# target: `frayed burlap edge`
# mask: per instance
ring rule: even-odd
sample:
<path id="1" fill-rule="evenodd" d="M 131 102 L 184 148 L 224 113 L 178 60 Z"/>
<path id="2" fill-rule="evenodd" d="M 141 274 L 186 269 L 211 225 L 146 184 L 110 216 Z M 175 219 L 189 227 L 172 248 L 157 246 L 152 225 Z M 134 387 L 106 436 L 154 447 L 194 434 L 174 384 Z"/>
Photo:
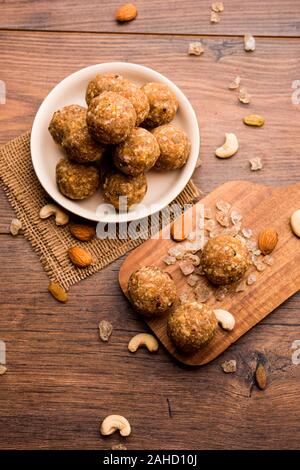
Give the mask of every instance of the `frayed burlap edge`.
<path id="1" fill-rule="evenodd" d="M 11 141 L 0 149 L 0 176 L 5 193 L 18 218 L 22 223 L 24 235 L 40 258 L 43 268 L 50 279 L 60 284 L 66 289 L 81 280 L 97 272 L 115 260 L 145 241 L 144 237 L 134 240 L 130 239 L 122 240 L 118 238 L 113 240 L 105 240 L 95 239 L 82 245 L 91 252 L 94 262 L 89 268 L 79 269 L 72 265 L 67 254 L 68 248 L 76 243 L 81 246 L 81 242 L 75 242 L 69 231 L 69 227 L 57 227 L 53 218 L 42 221 L 39 217 L 39 211 L 50 199 L 41 186 L 34 172 L 31 161 L 30 148 L 30 134 L 29 132 Z M 174 202 L 182 205 L 196 202 L 200 197 L 200 192 L 191 180 Z"/>

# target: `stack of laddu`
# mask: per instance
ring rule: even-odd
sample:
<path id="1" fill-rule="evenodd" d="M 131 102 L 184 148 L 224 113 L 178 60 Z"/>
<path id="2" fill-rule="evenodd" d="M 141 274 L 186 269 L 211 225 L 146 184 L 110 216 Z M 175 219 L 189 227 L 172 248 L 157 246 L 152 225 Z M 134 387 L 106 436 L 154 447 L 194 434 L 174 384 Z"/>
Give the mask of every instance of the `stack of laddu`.
<path id="1" fill-rule="evenodd" d="M 158 171 L 178 169 L 185 165 L 190 153 L 191 145 L 187 135 L 182 129 L 170 123 L 175 116 L 178 109 L 177 98 L 167 85 L 160 83 L 148 83 L 140 87 L 115 73 L 102 73 L 89 82 L 86 92 L 87 109 L 76 104 L 67 106 L 55 112 L 49 126 L 49 131 L 56 143 L 61 146 L 67 158 L 63 158 L 56 166 L 56 177 L 58 188 L 63 195 L 74 200 L 81 200 L 90 197 L 102 186 L 104 199 L 119 211 L 120 197 L 127 197 L 127 208 L 141 201 L 147 192 L 146 172 L 152 168 Z"/>

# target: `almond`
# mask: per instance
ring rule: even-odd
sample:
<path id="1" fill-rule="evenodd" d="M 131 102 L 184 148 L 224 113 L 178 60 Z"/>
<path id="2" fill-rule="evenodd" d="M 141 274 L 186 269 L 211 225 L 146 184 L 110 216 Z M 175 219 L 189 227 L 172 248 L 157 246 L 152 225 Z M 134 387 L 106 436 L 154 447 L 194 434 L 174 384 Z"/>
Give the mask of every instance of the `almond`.
<path id="1" fill-rule="evenodd" d="M 260 232 L 258 239 L 258 244 L 259 248 L 263 255 L 266 255 L 271 253 L 275 248 L 277 244 L 278 240 L 278 234 L 275 229 L 271 228 L 266 228 Z"/>
<path id="2" fill-rule="evenodd" d="M 267 382 L 267 378 L 265 366 L 261 363 L 259 364 L 258 365 L 255 374 L 256 383 L 261 390 L 263 390 L 266 388 Z"/>
<path id="3" fill-rule="evenodd" d="M 70 259 L 72 263 L 76 266 L 80 268 L 84 268 L 89 266 L 92 262 L 92 255 L 86 250 L 78 246 L 74 246 L 70 248 L 69 247 L 68 254 Z"/>
<path id="4" fill-rule="evenodd" d="M 68 295 L 64 288 L 57 283 L 53 282 L 51 282 L 48 287 L 48 291 L 51 293 L 54 298 L 60 302 L 66 302 L 68 299 Z"/>
<path id="5" fill-rule="evenodd" d="M 115 17 L 117 21 L 121 22 L 125 22 L 130 21 L 136 18 L 137 14 L 137 9 L 135 5 L 131 3 L 128 3 L 121 6 L 116 10 Z"/>
<path id="6" fill-rule="evenodd" d="M 254 115 L 249 115 L 244 117 L 243 121 L 246 125 L 250 126 L 254 126 L 259 127 L 263 126 L 265 122 L 265 120 L 262 116 L 253 114 Z"/>
<path id="7" fill-rule="evenodd" d="M 96 228 L 93 226 L 81 224 L 74 224 L 70 226 L 70 232 L 73 236 L 75 238 L 79 240 L 84 242 L 89 241 L 96 235 Z"/>

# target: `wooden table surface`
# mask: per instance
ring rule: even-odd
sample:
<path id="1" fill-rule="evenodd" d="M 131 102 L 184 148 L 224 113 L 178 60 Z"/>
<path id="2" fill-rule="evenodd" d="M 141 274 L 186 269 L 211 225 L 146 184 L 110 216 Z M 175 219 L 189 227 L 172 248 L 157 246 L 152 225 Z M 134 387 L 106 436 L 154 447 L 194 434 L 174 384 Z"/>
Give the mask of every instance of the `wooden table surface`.
<path id="1" fill-rule="evenodd" d="M 135 356 L 127 352 L 127 342 L 132 335 L 146 330 L 145 325 L 130 308 L 120 292 L 117 279 L 122 258 L 97 274 L 73 287 L 67 305 L 58 304 L 47 292 L 48 280 L 29 244 L 22 236 L 14 238 L 9 234 L 9 224 L 14 214 L 2 191 L 0 205 L 1 258 L 0 291 L 0 339 L 6 343 L 7 373 L 0 377 L 0 448 L 34 449 L 108 449 L 122 439 L 116 434 L 108 438 L 100 437 L 98 427 L 102 418 L 110 413 L 122 414 L 130 420 L 133 430 L 125 445 L 130 449 L 237 449 L 300 448 L 300 413 L 299 390 L 300 366 L 292 362 L 292 343 L 300 338 L 300 294 L 295 295 L 243 337 L 223 355 L 202 368 L 187 368 L 174 361 L 162 347 L 154 357 L 141 350 Z M 140 0 L 136 2 L 139 14 L 135 21 L 121 26 L 114 21 L 114 11 L 119 1 L 46 0 L 34 1 L 2 0 L 0 23 L 0 80 L 6 84 L 6 104 L 0 104 L 0 144 L 29 129 L 39 105 L 53 86 L 70 73 L 88 65 L 115 60 L 134 62 L 152 67 L 170 78 L 187 94 L 197 114 L 202 136 L 201 155 L 204 164 L 194 173 L 194 181 L 206 194 L 225 181 L 239 179 L 274 185 L 292 184 L 300 180 L 300 94 L 291 87 L 300 85 L 300 0 L 274 0 L 260 1 L 224 0 L 225 9 L 218 24 L 210 24 L 210 1 L 191 0 L 181 1 Z M 228 162 L 214 158 L 214 149 L 222 142 L 225 131 L 237 133 L 240 143 L 239 153 Z M 256 361 L 261 354 L 266 358 L 269 377 L 268 388 L 262 392 L 253 386 L 252 379 Z M 237 74 L 253 97 L 249 106 L 238 103 L 236 92 L 228 91 L 228 85 Z M 114 331 L 109 344 L 100 343 L 98 336 L 98 322 L 105 317 L 114 323 Z M 251 112 L 264 115 L 267 124 L 261 129 L 247 128 L 240 119 Z M 199 39 L 203 41 L 205 52 L 201 57 L 187 56 L 188 42 Z M 247 31 L 256 36 L 256 52 L 246 53 L 243 47 L 243 36 Z M 219 366 L 222 361 L 235 358 L 239 367 L 235 374 L 224 374 Z M 259 172 L 250 172 L 248 159 L 256 156 L 262 157 L 265 167 Z"/>

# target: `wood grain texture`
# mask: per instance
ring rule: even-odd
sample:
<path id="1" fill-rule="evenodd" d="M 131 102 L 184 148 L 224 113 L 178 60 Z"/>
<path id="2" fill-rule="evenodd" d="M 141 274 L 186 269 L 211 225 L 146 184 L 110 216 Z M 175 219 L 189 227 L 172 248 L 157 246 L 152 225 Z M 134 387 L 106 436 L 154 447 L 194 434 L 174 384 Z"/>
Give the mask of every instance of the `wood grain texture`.
<path id="1" fill-rule="evenodd" d="M 213 0 L 187 0 L 183 2 L 179 0 L 138 0 L 134 1 L 138 9 L 138 16 L 136 20 L 125 24 L 118 24 L 114 18 L 115 11 L 118 6 L 126 2 L 119 0 L 92 0 L 85 2 L 78 0 L 35 0 L 27 1 L 18 0 L 0 2 L 1 8 L 0 28 L 40 30 L 131 33 L 155 33 L 207 35 L 243 35 L 247 32 L 257 35 L 267 36 L 299 36 L 300 28 L 300 12 L 298 0 L 267 0 L 263 1 L 257 0 L 248 1 L 234 0 L 228 0 L 224 1 L 225 9 L 221 16 L 221 21 L 217 24 L 210 24 L 210 6 Z"/>
<path id="2" fill-rule="evenodd" d="M 212 296 L 207 303 L 211 308 L 222 308 L 232 313 L 236 320 L 236 325 L 233 331 L 227 332 L 219 328 L 213 339 L 196 353 L 190 354 L 185 354 L 176 349 L 167 335 L 167 315 L 145 321 L 170 353 L 180 361 L 189 365 L 201 365 L 206 364 L 217 357 L 260 321 L 288 298 L 300 289 L 300 240 L 292 233 L 289 223 L 289 215 L 298 209 L 300 198 L 300 184 L 279 188 L 274 188 L 241 181 L 226 183 L 215 190 L 197 204 L 211 209 L 214 215 L 216 201 L 222 200 L 231 204 L 232 208 L 243 215 L 243 227 L 250 227 L 253 232 L 253 239 L 257 240 L 259 232 L 266 227 L 273 227 L 279 235 L 279 242 L 274 253 L 274 266 L 259 274 L 253 266 L 247 272 L 247 276 L 251 271 L 257 275 L 257 282 L 252 286 L 248 286 L 244 292 L 230 294 L 221 302 L 217 301 Z M 188 285 L 177 264 L 166 267 L 163 261 L 169 249 L 177 245 L 169 236 L 170 228 L 165 226 L 158 239 L 149 240 L 128 255 L 119 272 L 119 283 L 126 296 L 128 281 L 132 273 L 143 266 L 157 266 L 170 273 L 176 285 L 178 295 L 187 290 Z M 196 216 L 196 205 L 186 213 L 186 225 L 191 227 L 191 232 L 196 230 L 197 223 Z"/>
<path id="3" fill-rule="evenodd" d="M 0 106 L 1 144 L 29 129 L 39 105 L 45 96 L 62 78 L 83 67 L 100 62 L 115 60 L 135 62 L 151 67 L 166 75 L 180 87 L 190 100 L 197 114 L 201 133 L 201 156 L 204 166 L 196 171 L 196 179 L 206 193 L 228 180 L 233 178 L 277 185 L 292 183 L 300 179 L 299 152 L 300 145 L 299 118 L 300 106 L 292 103 L 292 82 L 300 77 L 300 63 L 298 59 L 300 41 L 261 39 L 257 41 L 257 50 L 253 54 L 245 53 L 241 39 L 205 39 L 205 53 L 200 57 L 187 56 L 188 39 L 179 37 L 165 38 L 132 36 L 128 37 L 103 35 L 100 42 L 98 35 L 0 32 L 1 49 L 0 62 L 1 78 L 7 85 L 7 105 Z M 217 159 L 214 155 L 215 148 L 223 142 L 225 132 L 235 132 L 240 142 L 240 151 L 230 162 Z M 251 105 L 243 105 L 238 102 L 236 92 L 228 91 L 228 85 L 238 73 L 242 78 L 242 82 L 252 96 Z M 241 118 L 250 113 L 262 114 L 266 120 L 265 126 L 258 129 L 245 126 Z M 248 159 L 259 155 L 264 163 L 264 170 L 255 173 L 250 171 Z"/>
<path id="4" fill-rule="evenodd" d="M 14 239 L 6 233 L 13 213 L 2 191 L 0 202 L 0 256 L 1 260 L 0 289 L 0 338 L 6 342 L 8 371 L 0 380 L 0 448 L 40 448 L 107 449 L 122 439 L 116 434 L 104 440 L 98 433 L 99 421 L 108 413 L 117 412 L 125 415 L 131 422 L 133 431 L 126 444 L 129 449 L 238 449 L 299 448 L 299 390 L 300 366 L 291 364 L 292 342 L 300 339 L 299 294 L 292 297 L 235 344 L 218 359 L 201 368 L 193 369 L 178 364 L 161 348 L 154 357 L 141 350 L 134 356 L 127 352 L 127 341 L 137 332 L 145 331 L 145 324 L 133 313 L 118 287 L 118 273 L 122 259 L 71 289 L 69 302 L 65 305 L 58 304 L 47 292 L 48 282 L 37 257 L 21 235 Z M 107 60 L 126 60 L 147 65 L 169 76 L 187 94 L 197 113 L 201 129 L 203 166 L 195 172 L 194 179 L 206 194 L 227 180 L 240 179 L 275 185 L 291 184 L 299 181 L 299 116 L 300 106 L 291 103 L 291 82 L 300 78 L 299 58 L 299 39 L 257 39 L 257 50 L 251 55 L 244 53 L 241 38 L 204 38 L 206 50 L 202 58 L 188 57 L 186 51 L 192 37 L 127 35 L 28 33 L 15 31 L 0 33 L 0 79 L 7 83 L 7 104 L 0 106 L 0 143 L 29 129 L 38 106 L 53 86 L 68 74 L 84 66 Z M 235 131 L 241 143 L 240 153 L 225 163 L 214 158 L 214 150 L 222 141 L 224 131 Z M 248 109 L 237 103 L 236 94 L 227 90 L 227 85 L 238 72 L 254 98 Z M 257 356 L 263 353 L 267 360 L 269 383 L 265 392 L 258 391 L 252 382 Z M 15 2 L 1 2 L 1 24 L 9 17 L 2 11 L 13 11 L 10 22 L 24 27 L 21 7 Z M 266 116 L 265 128 L 247 129 L 241 121 L 245 113 L 256 111 Z M 114 332 L 109 344 L 99 343 L 97 325 L 103 317 L 114 323 Z M 265 166 L 261 173 L 250 173 L 247 159 L 253 156 L 262 156 Z M 238 373 L 228 376 L 221 371 L 219 363 L 233 358 L 238 362 Z M 82 4 L 81 12 L 72 21 L 80 30 L 85 28 L 84 10 L 88 11 L 90 3 Z M 41 2 L 23 2 L 24 11 L 35 4 L 35 17 L 42 17 Z M 176 24 L 191 24 L 191 13 L 183 9 Z M 294 8 L 285 8 L 280 1 L 281 15 L 295 17 Z M 248 21 L 240 12 L 230 30 L 239 29 L 238 22 Z M 294 34 L 293 21 L 286 27 L 285 35 Z M 258 28 L 267 33 L 268 21 L 262 21 Z M 273 30 L 278 30 L 278 22 L 271 21 Z M 93 23 L 101 30 L 102 19 Z M 58 9 L 67 2 L 55 2 Z M 64 11 L 61 21 L 69 22 Z M 56 20 L 52 29 L 61 27 Z M 170 28 L 169 19 L 162 28 Z M 265 8 L 261 1 L 257 11 Z M 126 25 L 120 32 L 134 26 Z M 197 25 L 196 33 L 203 33 Z M 96 17 L 89 15 L 90 23 Z"/>

